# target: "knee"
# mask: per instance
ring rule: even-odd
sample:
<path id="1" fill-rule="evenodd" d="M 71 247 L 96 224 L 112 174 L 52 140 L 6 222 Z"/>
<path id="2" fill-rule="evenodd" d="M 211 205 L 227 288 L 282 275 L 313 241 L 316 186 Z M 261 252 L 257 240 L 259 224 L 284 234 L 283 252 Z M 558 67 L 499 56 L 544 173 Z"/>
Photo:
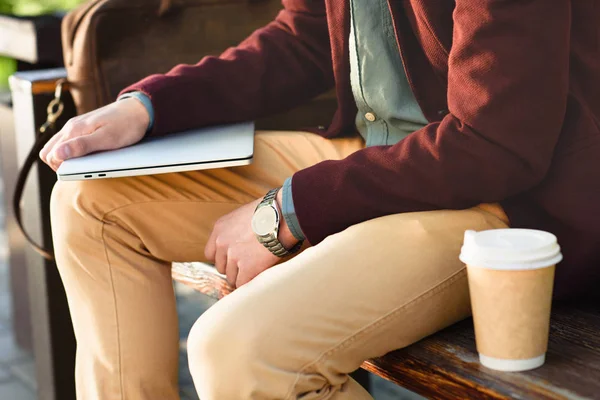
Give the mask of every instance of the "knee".
<path id="1" fill-rule="evenodd" d="M 85 219 L 82 214 L 81 201 L 85 195 L 80 182 L 64 182 L 58 181 L 53 188 L 50 200 L 50 212 L 54 249 L 59 268 L 64 265 L 62 255 L 80 248 L 74 244 L 82 239 L 86 232 L 85 225 Z"/>
<path id="2" fill-rule="evenodd" d="M 50 201 L 50 211 L 52 220 L 61 221 L 68 219 L 63 217 L 72 212 L 74 204 L 73 199 L 78 191 L 77 187 L 78 182 L 67 182 L 57 181 L 52 190 Z"/>
<path id="3" fill-rule="evenodd" d="M 78 219 L 84 216 L 100 219 L 118 196 L 116 189 L 108 180 L 91 180 L 89 181 L 60 181 L 56 182 L 51 195 L 50 204 L 50 211 L 53 224 L 66 225 L 77 223 Z"/>
<path id="4" fill-rule="evenodd" d="M 56 234 L 71 236 L 74 232 L 79 231 L 82 214 L 87 213 L 89 207 L 87 207 L 86 200 L 89 196 L 88 190 L 88 186 L 79 181 L 65 182 L 58 181 L 53 188 L 50 201 L 50 214 L 52 223 L 53 233 Z"/>
<path id="5" fill-rule="evenodd" d="M 53 188 L 50 200 L 50 214 L 55 244 L 59 244 L 67 237 L 71 236 L 74 230 L 73 226 L 77 224 L 79 218 L 76 206 L 79 200 L 79 182 L 64 182 L 58 181 Z"/>
<path id="6" fill-rule="evenodd" d="M 236 311 L 215 305 L 198 319 L 190 332 L 187 343 L 189 363 L 193 373 L 202 371 L 207 367 L 213 369 L 235 367 L 233 364 L 239 365 L 252 347 L 252 343 L 256 340 L 256 328 L 252 329 L 246 325 L 243 317 Z M 234 358 L 239 362 L 229 363 Z"/>
<path id="7" fill-rule="evenodd" d="M 86 246 L 73 246 L 89 238 L 96 238 L 99 224 L 102 219 L 103 211 L 106 207 L 102 205 L 103 200 L 111 196 L 110 191 L 105 188 L 100 181 L 72 181 L 64 182 L 60 181 L 55 184 L 52 192 L 50 202 L 50 212 L 53 240 L 56 258 L 60 259 L 62 253 L 75 251 Z"/>
<path id="8" fill-rule="evenodd" d="M 190 370 L 200 398 L 253 398 L 258 388 L 260 368 L 274 364 L 273 356 L 274 350 L 269 348 L 268 338 L 274 336 L 273 327 L 269 330 L 266 322 L 252 318 L 252 310 L 242 304 L 223 304 L 217 303 L 197 320 L 188 336 L 187 349 Z M 230 377 L 236 377 L 233 381 Z"/>

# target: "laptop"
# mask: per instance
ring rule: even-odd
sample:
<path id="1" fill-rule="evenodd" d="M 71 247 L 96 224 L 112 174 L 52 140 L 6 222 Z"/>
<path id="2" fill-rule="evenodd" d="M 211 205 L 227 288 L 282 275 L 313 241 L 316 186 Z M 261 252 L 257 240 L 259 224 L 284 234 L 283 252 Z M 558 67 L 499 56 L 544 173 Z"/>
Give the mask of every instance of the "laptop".
<path id="1" fill-rule="evenodd" d="M 247 122 L 238 124 L 210 127 L 191 130 L 159 137 L 145 139 L 134 145 L 120 149 L 95 153 L 78 158 L 69 159 L 63 162 L 57 171 L 58 180 L 66 181 L 113 178 L 167 173 L 247 165 L 252 162 L 254 146 L 254 122 Z"/>

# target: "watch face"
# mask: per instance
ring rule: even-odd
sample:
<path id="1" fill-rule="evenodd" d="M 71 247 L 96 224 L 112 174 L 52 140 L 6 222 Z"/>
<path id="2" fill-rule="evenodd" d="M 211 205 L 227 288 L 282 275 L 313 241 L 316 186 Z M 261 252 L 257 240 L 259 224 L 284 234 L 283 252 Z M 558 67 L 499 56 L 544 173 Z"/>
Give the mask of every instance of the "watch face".
<path id="1" fill-rule="evenodd" d="M 258 209 L 255 213 L 252 219 L 252 228 L 255 234 L 262 236 L 272 233 L 275 231 L 277 224 L 277 216 L 276 212 L 272 207 L 268 206 L 263 206 Z"/>

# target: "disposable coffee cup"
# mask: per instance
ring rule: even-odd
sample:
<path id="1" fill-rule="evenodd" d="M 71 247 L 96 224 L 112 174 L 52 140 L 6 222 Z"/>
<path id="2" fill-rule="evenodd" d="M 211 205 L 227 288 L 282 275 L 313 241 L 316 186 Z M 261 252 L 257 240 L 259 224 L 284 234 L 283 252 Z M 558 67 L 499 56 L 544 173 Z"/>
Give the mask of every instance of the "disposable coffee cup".
<path id="1" fill-rule="evenodd" d="M 481 364 L 491 369 L 505 371 L 522 371 L 537 368 L 544 364 L 548 341 L 551 304 L 555 267 L 563 258 L 556 237 L 548 232 L 524 229 L 498 229 L 478 232 L 466 230 L 460 258 L 467 266 L 468 278 L 477 348 Z"/>

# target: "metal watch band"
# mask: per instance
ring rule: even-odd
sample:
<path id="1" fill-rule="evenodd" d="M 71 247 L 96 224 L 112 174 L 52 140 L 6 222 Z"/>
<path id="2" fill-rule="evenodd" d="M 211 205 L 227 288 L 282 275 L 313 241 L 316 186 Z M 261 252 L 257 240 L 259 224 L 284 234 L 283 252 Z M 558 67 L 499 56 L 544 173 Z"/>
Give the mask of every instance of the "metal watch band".
<path id="1" fill-rule="evenodd" d="M 259 206 L 266 204 L 269 204 L 273 202 L 280 188 L 275 188 L 270 190 L 269 190 L 262 200 L 259 204 Z"/>
<path id="2" fill-rule="evenodd" d="M 294 247 L 287 251 L 283 246 L 277 239 L 273 240 L 273 239 L 269 240 L 269 239 L 265 240 L 259 237 L 259 242 L 265 246 L 270 252 L 277 256 L 282 258 L 295 253 L 301 248 L 302 242 L 297 243 Z"/>
<path id="3" fill-rule="evenodd" d="M 278 239 L 276 234 L 272 233 L 264 236 L 257 236 L 258 241 L 264 246 L 273 254 L 279 257 L 285 257 L 297 252 L 301 248 L 303 241 L 298 242 L 294 247 L 288 250 L 280 243 Z M 280 188 L 274 188 L 269 191 L 264 197 L 257 207 L 256 210 L 264 205 L 270 205 L 275 202 L 275 198 Z"/>

